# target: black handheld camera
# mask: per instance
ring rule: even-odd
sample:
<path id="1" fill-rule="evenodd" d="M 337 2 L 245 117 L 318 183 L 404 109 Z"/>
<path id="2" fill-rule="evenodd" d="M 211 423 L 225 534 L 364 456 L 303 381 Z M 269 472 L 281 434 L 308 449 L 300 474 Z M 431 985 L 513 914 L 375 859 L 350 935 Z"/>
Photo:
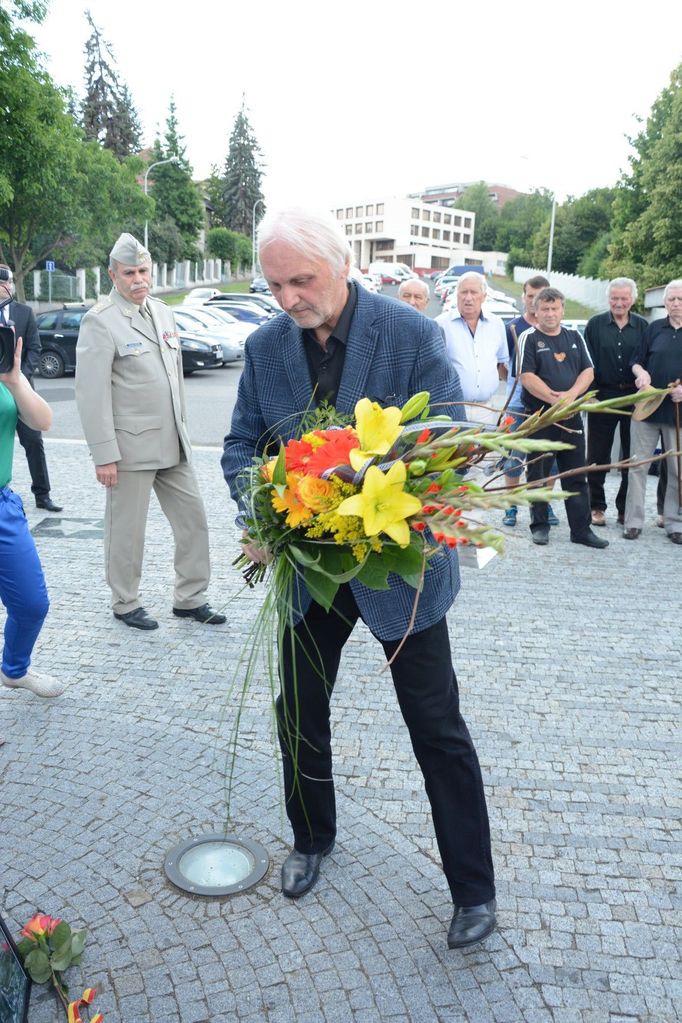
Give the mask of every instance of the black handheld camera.
<path id="1" fill-rule="evenodd" d="M 10 372 L 14 364 L 16 341 L 14 328 L 14 324 L 10 321 L 5 325 L 4 317 L 0 323 L 0 373 L 6 373 Z M 12 280 L 12 276 L 11 271 L 4 267 L 0 267 L 0 283 L 4 283 Z M 6 300 L 0 303 L 0 310 L 10 303 L 11 298 L 7 298 Z"/>

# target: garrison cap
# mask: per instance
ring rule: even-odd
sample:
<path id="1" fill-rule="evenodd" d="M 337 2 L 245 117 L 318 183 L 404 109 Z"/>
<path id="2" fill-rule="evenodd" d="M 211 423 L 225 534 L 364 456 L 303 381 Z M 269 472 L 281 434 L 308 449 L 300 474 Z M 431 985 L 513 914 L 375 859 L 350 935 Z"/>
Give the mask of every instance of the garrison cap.
<path id="1" fill-rule="evenodd" d="M 121 233 L 110 253 L 110 259 L 129 266 L 133 266 L 140 265 L 147 262 L 151 263 L 151 256 L 148 250 L 132 235 L 128 233 Z"/>

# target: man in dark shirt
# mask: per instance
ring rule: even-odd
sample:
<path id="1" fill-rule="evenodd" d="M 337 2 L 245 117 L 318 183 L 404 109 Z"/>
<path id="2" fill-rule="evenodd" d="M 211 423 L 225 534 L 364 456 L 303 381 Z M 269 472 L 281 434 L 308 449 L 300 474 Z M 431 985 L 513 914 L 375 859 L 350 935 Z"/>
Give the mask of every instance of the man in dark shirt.
<path id="1" fill-rule="evenodd" d="M 674 382 L 673 390 L 645 420 L 631 422 L 631 453 L 634 462 L 650 459 L 656 447 L 660 432 L 666 450 L 678 450 L 678 434 L 676 428 L 676 409 L 682 399 L 682 278 L 668 282 L 664 292 L 664 303 L 668 316 L 650 324 L 632 361 L 632 371 L 637 389 L 651 386 L 664 388 Z M 631 468 L 625 509 L 624 538 L 634 540 L 640 535 L 644 522 L 644 504 L 648 465 L 642 464 Z M 678 461 L 674 455 L 667 459 L 668 476 L 663 513 L 665 531 L 673 543 L 682 545 L 682 523 L 678 485 Z"/>
<path id="2" fill-rule="evenodd" d="M 564 295 L 557 289 L 551 287 L 540 290 L 534 302 L 537 325 L 524 332 L 520 340 L 520 379 L 526 411 L 533 412 L 565 400 L 573 401 L 586 391 L 592 382 L 594 373 L 590 357 L 580 332 L 562 327 L 561 322 L 564 312 Z M 560 473 L 584 466 L 585 450 L 581 417 L 577 414 L 560 425 L 550 426 L 536 434 L 537 438 L 568 442 L 574 445 L 571 449 L 529 459 L 526 468 L 527 481 L 531 483 L 544 479 L 550 471 L 554 454 Z M 565 501 L 572 542 L 595 548 L 605 548 L 609 542 L 598 537 L 590 529 L 590 512 L 586 474 L 580 473 L 561 480 L 563 490 L 575 492 Z M 546 545 L 549 539 L 548 506 L 543 501 L 531 504 L 531 531 L 534 544 Z"/>
<path id="3" fill-rule="evenodd" d="M 637 287 L 634 280 L 625 277 L 612 280 L 607 287 L 608 311 L 590 318 L 585 329 L 585 339 L 594 367 L 594 384 L 598 390 L 598 400 L 621 397 L 625 393 L 635 393 L 636 389 L 631 371 L 632 360 L 640 344 L 648 325 L 644 318 L 630 311 L 637 298 Z M 622 453 L 624 460 L 630 457 L 630 416 L 604 413 L 595 413 L 588 416 L 588 435 L 587 458 L 588 464 L 607 465 L 610 461 L 615 432 L 619 427 Z M 606 470 L 593 472 L 588 475 L 592 524 L 596 526 L 604 526 L 607 505 L 604 488 Z M 628 469 L 622 469 L 620 486 L 616 498 L 618 524 L 623 524 L 628 481 Z"/>
<path id="4" fill-rule="evenodd" d="M 457 562 L 444 550 L 426 574 L 414 618 L 414 590 L 396 576 L 386 591 L 371 590 L 354 580 L 341 586 L 328 613 L 313 598 L 301 581 L 295 588 L 292 629 L 283 629 L 279 659 L 281 691 L 276 706 L 284 779 L 285 804 L 295 843 L 282 868 L 282 892 L 291 899 L 304 895 L 317 882 L 322 861 L 332 851 L 337 831 L 331 747 L 330 701 L 343 649 L 358 618 L 362 618 L 390 659 L 394 685 L 431 804 L 436 837 L 455 906 L 447 940 L 452 949 L 483 940 L 496 927 L 494 876 L 484 789 L 474 746 L 459 710 L 446 616 L 459 588 Z M 295 437 L 303 412 L 322 398 L 332 401 L 340 413 L 351 413 L 362 396 L 386 405 L 401 405 L 412 395 L 426 389 L 439 409 L 457 419 L 462 393 L 457 375 L 448 360 L 439 327 L 401 302 L 370 293 L 348 281 L 351 250 L 336 221 L 293 209 L 263 219 L 258 237 L 262 271 L 285 314 L 266 323 L 247 340 L 243 373 L 221 464 L 235 501 L 241 501 L 240 473 L 271 439 Z M 253 561 L 267 561 L 268 553 L 246 537 L 244 550 Z"/>

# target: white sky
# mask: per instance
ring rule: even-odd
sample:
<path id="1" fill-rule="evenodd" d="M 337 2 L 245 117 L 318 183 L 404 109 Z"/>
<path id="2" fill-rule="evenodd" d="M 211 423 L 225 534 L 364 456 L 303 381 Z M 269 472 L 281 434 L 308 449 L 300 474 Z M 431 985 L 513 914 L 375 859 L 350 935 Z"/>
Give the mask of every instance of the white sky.
<path id="1" fill-rule="evenodd" d="M 682 3 L 678 0 L 491 0 L 474 5 L 457 0 L 344 0 L 81 0 L 50 0 L 50 15 L 41 27 L 30 26 L 55 80 L 82 93 L 84 44 L 89 32 L 83 13 L 87 6 L 114 52 L 122 79 L 128 84 L 150 144 L 158 127 L 163 133 L 170 95 L 175 94 L 179 124 L 196 177 L 207 177 L 212 163 L 223 164 L 243 92 L 265 164 L 264 194 L 271 208 L 294 203 L 324 207 L 416 191 L 429 185 L 482 179 L 524 189 L 543 185 L 562 198 L 616 182 L 630 152 L 625 136 L 637 133 L 636 114 L 644 118 L 682 56 Z"/>

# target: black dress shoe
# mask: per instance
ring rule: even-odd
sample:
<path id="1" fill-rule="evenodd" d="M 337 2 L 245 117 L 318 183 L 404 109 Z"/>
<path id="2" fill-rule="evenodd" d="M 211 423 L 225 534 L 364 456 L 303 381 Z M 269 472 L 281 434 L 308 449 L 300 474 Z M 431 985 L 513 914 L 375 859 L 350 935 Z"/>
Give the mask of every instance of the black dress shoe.
<path id="1" fill-rule="evenodd" d="M 451 923 L 448 934 L 447 942 L 450 949 L 466 947 L 480 942 L 492 933 L 496 927 L 496 917 L 495 913 L 496 903 L 494 899 L 485 904 L 469 907 L 456 907 Z"/>
<path id="2" fill-rule="evenodd" d="M 547 545 L 549 542 L 549 528 L 546 529 L 538 530 L 532 532 L 532 539 L 534 544 L 539 545 Z"/>
<path id="3" fill-rule="evenodd" d="M 609 541 L 599 537 L 589 530 L 586 533 L 575 537 L 571 536 L 571 542 L 596 549 L 601 549 L 605 548 L 609 545 Z"/>
<path id="4" fill-rule="evenodd" d="M 227 620 L 225 615 L 215 611 L 206 603 L 196 608 L 187 609 L 173 608 L 173 614 L 178 617 L 192 618 L 198 622 L 206 624 L 224 624 Z"/>
<path id="5" fill-rule="evenodd" d="M 41 499 L 36 498 L 36 508 L 46 510 L 52 512 L 59 512 L 63 510 L 63 507 L 55 504 L 49 496 Z"/>
<path id="6" fill-rule="evenodd" d="M 682 545 L 682 532 L 672 532 L 669 534 L 669 538 L 675 545 Z"/>
<path id="7" fill-rule="evenodd" d="M 319 853 L 305 854 L 293 849 L 282 866 L 281 875 L 282 891 L 285 896 L 291 898 L 299 898 L 311 889 L 318 879 L 321 861 L 331 852 L 334 846 L 333 841 L 328 848 Z"/>
<path id="8" fill-rule="evenodd" d="M 127 626 L 145 631 L 150 631 L 158 628 L 158 622 L 150 617 L 142 606 L 129 612 L 122 614 L 114 612 L 114 617 L 118 620 L 122 621 Z"/>
<path id="9" fill-rule="evenodd" d="M 635 540 L 639 537 L 641 533 L 641 529 L 632 527 L 628 528 L 625 528 L 623 532 L 623 537 L 628 540 Z"/>

